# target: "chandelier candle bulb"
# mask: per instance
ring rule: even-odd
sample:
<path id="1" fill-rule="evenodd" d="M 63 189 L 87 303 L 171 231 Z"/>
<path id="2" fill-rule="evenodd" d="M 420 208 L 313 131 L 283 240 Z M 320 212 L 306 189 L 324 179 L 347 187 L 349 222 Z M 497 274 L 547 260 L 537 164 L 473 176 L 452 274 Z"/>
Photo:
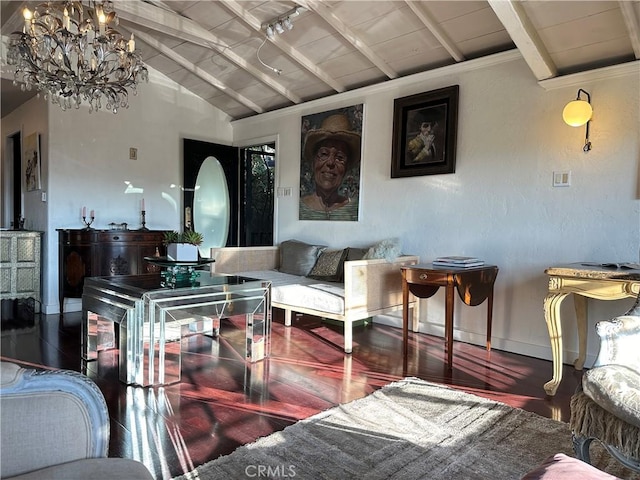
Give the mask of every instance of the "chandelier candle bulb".
<path id="1" fill-rule="evenodd" d="M 27 8 L 26 7 L 23 9 L 24 25 L 24 31 L 25 33 L 31 29 L 32 12 Z"/>
<path id="2" fill-rule="evenodd" d="M 102 6 L 96 6 L 96 13 L 98 18 L 99 26 L 99 32 L 101 36 L 105 34 L 106 18 Z"/>
<path id="3" fill-rule="evenodd" d="M 130 39 L 128 43 L 128 48 L 130 53 L 133 53 L 135 50 L 135 44 L 134 35 L 132 32 Z"/>

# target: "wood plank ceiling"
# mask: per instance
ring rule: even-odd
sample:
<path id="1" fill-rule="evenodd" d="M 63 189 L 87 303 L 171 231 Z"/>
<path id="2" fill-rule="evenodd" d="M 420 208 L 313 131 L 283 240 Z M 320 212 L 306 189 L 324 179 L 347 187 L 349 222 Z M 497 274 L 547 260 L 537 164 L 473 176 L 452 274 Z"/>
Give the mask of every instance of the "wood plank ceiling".
<path id="1" fill-rule="evenodd" d="M 227 113 L 231 119 L 237 119 L 417 73 L 517 48 L 538 81 L 600 67 L 638 61 L 640 57 L 640 0 L 574 1 L 509 0 L 467 1 L 330 1 L 304 0 L 296 1 L 182 1 L 114 1 L 122 33 L 134 33 L 145 63 Z M 20 8 L 23 3 L 2 1 L 2 39 L 21 25 Z M 293 28 L 267 39 L 266 25 L 295 10 L 299 13 L 290 16 Z"/>

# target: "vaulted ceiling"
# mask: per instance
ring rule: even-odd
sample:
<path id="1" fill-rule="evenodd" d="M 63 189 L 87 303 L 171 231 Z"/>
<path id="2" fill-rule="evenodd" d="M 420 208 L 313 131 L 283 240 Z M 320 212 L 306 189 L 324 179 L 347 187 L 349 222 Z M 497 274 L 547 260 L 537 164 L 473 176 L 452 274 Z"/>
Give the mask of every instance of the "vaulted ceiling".
<path id="1" fill-rule="evenodd" d="M 489 0 L 471 1 L 359 1 L 351 0 L 333 1 L 303 0 L 295 1 L 184 1 L 114 1 L 122 33 L 134 33 L 144 62 L 227 113 L 231 119 L 237 119 L 417 73 L 513 49 L 520 52 L 537 81 L 601 67 L 637 61 L 640 57 L 640 0 L 624 1 Z M 2 39 L 22 25 L 20 13 L 22 2 L 2 1 Z M 266 37 L 266 26 L 273 20 L 284 19 L 284 14 L 291 14 L 292 29 Z"/>

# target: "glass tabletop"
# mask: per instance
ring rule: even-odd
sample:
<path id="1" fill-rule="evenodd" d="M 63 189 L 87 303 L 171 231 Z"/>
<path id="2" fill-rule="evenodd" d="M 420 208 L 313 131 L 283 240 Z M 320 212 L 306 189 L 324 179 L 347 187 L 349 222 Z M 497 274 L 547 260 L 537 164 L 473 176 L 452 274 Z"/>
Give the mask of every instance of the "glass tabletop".
<path id="1" fill-rule="evenodd" d="M 215 262 L 215 259 L 208 258 L 204 258 L 194 261 L 179 261 L 173 260 L 165 256 L 156 257 L 154 256 L 148 256 L 143 258 L 146 261 L 153 264 L 164 267 L 196 267 L 201 266 L 208 265 Z"/>
<path id="2" fill-rule="evenodd" d="M 145 293 L 154 291 L 175 290 L 190 290 L 209 287 L 250 287 L 251 284 L 260 285 L 264 283 L 264 280 L 235 275 L 203 272 L 198 279 L 197 285 L 184 286 L 173 288 L 163 286 L 161 277 L 154 275 L 145 275 L 98 277 L 85 277 L 85 285 L 91 286 L 110 287 L 117 290 L 121 290 L 135 296 L 140 296 Z"/>

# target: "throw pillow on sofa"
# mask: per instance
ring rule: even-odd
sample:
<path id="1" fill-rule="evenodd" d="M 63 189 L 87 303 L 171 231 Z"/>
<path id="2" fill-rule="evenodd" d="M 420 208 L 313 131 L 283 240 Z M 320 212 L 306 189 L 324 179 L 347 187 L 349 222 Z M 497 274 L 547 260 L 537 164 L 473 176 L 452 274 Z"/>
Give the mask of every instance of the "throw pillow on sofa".
<path id="1" fill-rule="evenodd" d="M 365 254 L 364 259 L 385 259 L 389 262 L 393 262 L 401 253 L 400 240 L 396 238 L 383 240 L 369 248 L 368 252 Z"/>
<path id="2" fill-rule="evenodd" d="M 307 276 L 316 263 L 320 254 L 326 249 L 326 246 L 318 245 L 312 245 L 296 240 L 290 240 L 280 243 L 280 272 L 286 273 L 299 276 Z"/>
<path id="3" fill-rule="evenodd" d="M 321 253 L 316 263 L 308 275 L 309 278 L 325 281 L 334 282 L 343 282 L 344 266 L 344 262 L 347 256 L 348 249 L 343 249 L 341 250 L 326 250 Z"/>
<path id="4" fill-rule="evenodd" d="M 362 260 L 366 254 L 367 254 L 368 250 L 367 248 L 362 248 L 350 247 L 346 250 L 348 250 L 346 261 Z"/>

